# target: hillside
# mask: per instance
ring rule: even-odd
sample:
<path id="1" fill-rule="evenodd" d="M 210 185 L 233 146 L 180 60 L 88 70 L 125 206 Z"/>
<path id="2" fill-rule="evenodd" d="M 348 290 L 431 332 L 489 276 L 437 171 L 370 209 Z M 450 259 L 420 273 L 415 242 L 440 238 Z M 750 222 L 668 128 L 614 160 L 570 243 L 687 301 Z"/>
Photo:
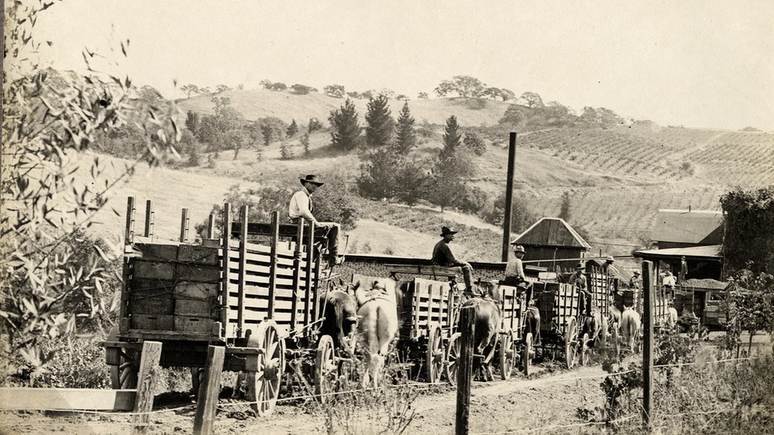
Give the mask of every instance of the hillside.
<path id="1" fill-rule="evenodd" d="M 595 252 L 623 255 L 647 244 L 658 208 L 720 209 L 719 196 L 737 186 L 749 188 L 774 184 L 774 134 L 662 127 L 649 122 L 637 122 L 632 125 L 608 128 L 571 127 L 519 132 L 517 143 L 515 193 L 537 216 L 558 216 L 565 192 L 570 200 L 570 223 L 587 234 Z M 354 190 L 362 156 L 356 153 L 342 154 L 330 149 L 330 134 L 325 129 L 310 135 L 310 154 L 306 157 L 298 136 L 284 143 L 294 157 L 282 160 L 279 143 L 247 146 L 235 157 L 232 151 L 200 156 L 201 165 L 194 167 L 172 162 L 166 170 L 141 168 L 131 181 L 118 186 L 109 205 L 119 213 L 104 211 L 98 216 L 97 232 L 120 238 L 126 195 L 136 195 L 140 210 L 148 198 L 154 201 L 156 209 L 156 235 L 169 240 L 177 237 L 181 207 L 189 208 L 193 224 L 203 222 L 213 205 L 221 202 L 230 188 L 237 184 L 243 188 L 270 185 L 297 186 L 297 176 L 308 173 L 337 174 L 347 185 L 325 187 Z M 358 228 L 349 233 L 349 252 L 363 252 L 426 256 L 442 224 L 454 225 L 463 230 L 457 242 L 459 255 L 472 260 L 499 260 L 500 231 L 479 218 L 423 205 L 411 209 L 403 205 L 357 200 L 361 218 Z M 478 173 L 468 181 L 484 190 L 493 200 L 505 192 L 508 129 L 480 126 L 496 126 L 508 104 L 501 101 L 452 99 L 410 100 L 410 108 L 418 124 L 429 122 L 413 156 L 430 161 L 441 150 L 442 123 L 454 113 L 462 126 L 479 129 L 487 145 L 484 155 L 471 157 Z M 313 116 L 326 121 L 329 112 L 340 107 L 344 100 L 317 93 L 299 95 L 286 91 L 254 90 L 221 92 L 248 119 L 273 116 L 302 123 Z M 179 101 L 180 109 L 211 114 L 213 106 L 208 95 Z M 366 100 L 353 100 L 362 118 L 366 111 Z M 393 117 L 400 110 L 401 101 L 390 100 Z"/>
<path id="2" fill-rule="evenodd" d="M 288 123 L 293 119 L 305 125 L 309 118 L 315 117 L 327 124 L 327 120 L 331 111 L 338 109 L 344 104 L 345 99 L 332 97 L 321 93 L 313 92 L 306 95 L 301 95 L 288 91 L 260 90 L 231 90 L 217 94 L 218 97 L 227 97 L 231 99 L 231 106 L 238 111 L 248 120 L 271 116 L 279 118 Z M 443 124 L 450 115 L 457 116 L 459 123 L 464 126 L 495 125 L 503 115 L 509 103 L 491 100 L 454 98 L 428 100 L 411 100 L 409 104 L 412 114 L 418 123 Z M 178 106 L 184 111 L 191 111 L 203 114 L 212 114 L 214 106 L 211 101 L 212 95 L 202 95 L 178 101 Z M 353 99 L 363 124 L 368 101 L 361 99 Z M 393 116 L 397 116 L 403 103 L 396 100 L 390 100 Z"/>

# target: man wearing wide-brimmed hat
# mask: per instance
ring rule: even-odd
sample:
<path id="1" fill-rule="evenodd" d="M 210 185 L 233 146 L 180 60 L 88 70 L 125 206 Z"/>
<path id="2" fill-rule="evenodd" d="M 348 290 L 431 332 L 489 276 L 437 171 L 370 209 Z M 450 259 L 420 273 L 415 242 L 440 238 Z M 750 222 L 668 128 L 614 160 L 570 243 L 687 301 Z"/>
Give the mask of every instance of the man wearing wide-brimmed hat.
<path id="1" fill-rule="evenodd" d="M 299 219 L 303 219 L 309 222 L 314 222 L 316 227 L 328 228 L 327 239 L 328 259 L 330 267 L 340 263 L 338 256 L 338 244 L 339 224 L 332 222 L 319 222 L 312 213 L 313 209 L 312 195 L 318 188 L 324 184 L 315 174 L 309 174 L 304 177 L 299 179 L 302 185 L 302 189 L 298 191 L 291 197 L 288 210 L 289 216 L 292 222 L 297 223 Z"/>
<path id="2" fill-rule="evenodd" d="M 505 273 L 504 281 L 509 284 L 513 285 L 517 285 L 522 282 L 527 280 L 524 272 L 522 260 L 524 257 L 527 250 L 515 240 L 510 243 L 513 249 L 514 255 L 507 263 Z"/>
<path id="3" fill-rule="evenodd" d="M 452 253 L 448 243 L 454 240 L 454 236 L 457 232 L 443 225 L 441 232 L 442 239 L 435 246 L 433 251 L 432 260 L 433 264 L 440 265 L 446 267 L 461 267 L 467 292 L 475 293 L 476 291 L 472 285 L 473 279 L 473 267 L 467 262 L 457 260 Z"/>

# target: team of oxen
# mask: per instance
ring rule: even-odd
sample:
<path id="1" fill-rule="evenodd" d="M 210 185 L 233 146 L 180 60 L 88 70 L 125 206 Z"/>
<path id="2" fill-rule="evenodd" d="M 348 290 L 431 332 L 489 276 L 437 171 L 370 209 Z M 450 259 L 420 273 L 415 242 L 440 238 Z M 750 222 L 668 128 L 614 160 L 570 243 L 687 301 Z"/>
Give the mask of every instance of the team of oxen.
<path id="1" fill-rule="evenodd" d="M 392 280 L 377 280 L 363 285 L 359 281 L 348 291 L 339 289 L 330 291 L 322 302 L 321 311 L 324 317 L 319 334 L 331 336 L 335 347 L 348 356 L 355 357 L 355 341 L 363 355 L 367 369 L 362 379 L 363 386 L 370 382 L 378 386 L 385 361 L 398 334 L 400 323 L 399 317 L 403 294 Z M 475 328 L 474 353 L 480 355 L 496 343 L 500 322 L 498 285 L 494 283 L 479 283 L 484 295 L 467 299 L 462 305 L 475 307 Z M 609 325 L 609 332 L 616 328 L 615 337 L 620 337 L 625 346 L 635 353 L 642 334 L 641 316 L 631 307 L 627 306 L 621 311 L 611 304 L 608 317 L 604 323 L 599 312 L 594 312 L 583 321 L 581 335 L 586 331 L 594 341 L 598 338 L 603 325 Z M 540 313 L 536 306 L 528 306 L 525 317 L 524 334 L 531 333 L 535 343 L 540 343 Z M 668 327 L 674 327 L 677 320 L 677 312 L 670 307 Z M 484 370 L 490 370 L 483 376 L 492 379 L 491 369 L 485 365 Z"/>

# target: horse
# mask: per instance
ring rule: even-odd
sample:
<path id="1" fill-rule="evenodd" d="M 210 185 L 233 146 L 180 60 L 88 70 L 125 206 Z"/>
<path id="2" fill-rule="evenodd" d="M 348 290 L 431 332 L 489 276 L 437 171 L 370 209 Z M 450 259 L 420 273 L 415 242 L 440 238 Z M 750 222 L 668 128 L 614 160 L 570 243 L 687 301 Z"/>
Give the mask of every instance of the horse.
<path id="1" fill-rule="evenodd" d="M 355 285 L 355 294 L 358 306 L 357 313 L 358 319 L 357 328 L 359 340 L 364 345 L 367 359 L 366 363 L 367 369 L 362 381 L 363 388 L 367 386 L 371 377 L 375 388 L 379 385 L 381 372 L 391 344 L 395 338 L 399 328 L 398 311 L 398 305 L 400 297 L 399 289 L 389 288 L 385 284 L 375 280 L 369 289 L 360 288 L 359 283 Z"/>
<path id="2" fill-rule="evenodd" d="M 354 331 L 358 320 L 357 313 L 357 307 L 355 299 L 346 292 L 339 290 L 333 290 L 327 294 L 326 298 L 321 302 L 320 312 L 323 313 L 323 320 L 319 332 L 320 337 L 327 335 L 332 337 L 334 348 L 343 350 L 351 356 L 353 349 L 346 345 L 346 337 L 350 336 Z"/>
<path id="3" fill-rule="evenodd" d="M 635 352 L 635 340 L 638 339 L 641 331 L 641 326 L 640 315 L 630 307 L 626 306 L 625 305 L 624 310 L 621 314 L 621 324 L 620 326 L 624 342 L 627 343 L 631 351 Z"/>
<path id="4" fill-rule="evenodd" d="M 487 356 L 483 356 L 486 349 L 493 349 L 497 342 L 500 322 L 500 313 L 498 308 L 493 299 L 489 298 L 474 297 L 462 303 L 462 307 L 475 307 L 474 316 L 475 331 L 474 340 L 474 354 L 485 358 L 478 367 L 483 368 L 486 379 L 493 379 L 492 369 L 490 363 L 490 357 L 494 354 L 491 351 Z"/>

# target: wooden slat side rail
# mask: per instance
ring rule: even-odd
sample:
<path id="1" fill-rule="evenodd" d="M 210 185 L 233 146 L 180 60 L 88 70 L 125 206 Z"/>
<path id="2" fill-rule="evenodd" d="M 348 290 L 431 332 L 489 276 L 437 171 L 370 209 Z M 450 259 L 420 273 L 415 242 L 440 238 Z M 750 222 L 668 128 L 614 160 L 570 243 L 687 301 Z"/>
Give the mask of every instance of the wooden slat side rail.
<path id="1" fill-rule="evenodd" d="M 271 246 L 269 279 L 269 294 L 268 317 L 269 319 L 273 318 L 274 306 L 274 301 L 277 276 L 277 246 L 279 242 L 278 225 L 279 227 L 279 212 L 275 210 L 272 214 L 271 227 L 271 236 L 270 240 Z"/>
<path id="2" fill-rule="evenodd" d="M 221 313 L 222 333 L 224 337 L 227 332 L 227 328 L 229 316 L 228 300 L 229 286 L 229 262 L 227 255 L 230 250 L 230 233 L 224 230 L 231 227 L 231 208 L 229 203 L 225 203 L 223 208 L 222 217 L 223 231 L 221 231 L 221 240 L 222 244 L 221 249 L 221 272 L 220 293 L 221 299 L 220 303 L 221 307 Z"/>
<path id="3" fill-rule="evenodd" d="M 253 236 L 270 236 L 272 232 L 271 224 L 267 223 L 256 223 L 250 222 L 248 225 L 248 235 Z M 279 237 L 286 238 L 291 238 L 296 236 L 297 232 L 297 226 L 294 224 L 279 224 L 278 233 Z M 304 234 L 307 238 L 312 232 L 314 235 L 313 240 L 321 240 L 325 238 L 327 234 L 327 229 L 323 228 L 315 228 L 310 226 L 311 229 L 305 229 Z M 237 235 L 241 234 L 241 228 L 239 222 L 233 222 L 231 228 L 231 235 Z"/>
<path id="4" fill-rule="evenodd" d="M 253 243 L 246 243 L 247 260 L 253 263 L 259 263 L 269 265 L 271 254 L 271 246 L 257 245 Z M 293 267 L 294 253 L 292 250 L 288 250 L 281 246 L 277 251 L 277 263 L 289 267 Z M 238 260 L 239 246 L 234 246 L 240 242 L 233 241 L 231 250 L 229 252 L 229 261 L 233 261 Z"/>
<path id="5" fill-rule="evenodd" d="M 388 265 L 386 266 L 390 273 L 397 273 L 446 277 L 455 277 L 459 274 L 461 274 L 461 268 L 457 267 L 447 267 L 432 265 Z"/>
<path id="6" fill-rule="evenodd" d="M 129 293 L 128 284 L 131 272 L 131 267 L 129 262 L 129 258 L 124 257 L 123 262 L 123 267 L 122 276 L 123 280 L 121 296 L 121 304 L 119 310 L 119 328 L 120 332 L 124 332 L 130 328 L 129 320 L 127 311 L 128 307 L 128 301 Z M 124 247 L 125 253 L 134 241 L 134 220 L 135 206 L 134 197 L 129 197 L 127 201 L 126 223 L 125 232 Z"/>
<path id="7" fill-rule="evenodd" d="M 59 388 L 0 388 L 0 410 L 90 410 L 113 411 L 129 411 L 133 409 L 136 398 L 136 390 L 63 389 Z"/>
<path id="8" fill-rule="evenodd" d="M 310 317 L 312 314 L 310 310 L 312 302 L 312 292 L 311 288 L 312 280 L 312 269 L 314 250 L 313 246 L 314 242 L 315 223 L 310 221 L 309 228 L 306 239 L 307 252 L 306 261 L 306 267 L 304 268 L 305 278 L 304 277 L 305 291 L 304 320 L 303 325 L 305 326 L 310 323 Z"/>
<path id="9" fill-rule="evenodd" d="M 181 222 L 180 237 L 179 239 L 181 243 L 187 243 L 189 235 L 189 227 L 190 223 L 189 210 L 188 208 L 183 208 L 182 211 Z"/>
<path id="10" fill-rule="evenodd" d="M 145 226 L 144 236 L 152 240 L 153 236 L 154 224 L 154 214 L 153 205 L 151 200 L 146 200 Z"/>
<path id="11" fill-rule="evenodd" d="M 295 329 L 297 322 L 297 303 L 300 289 L 301 271 L 301 256 L 303 243 L 295 243 L 293 275 L 292 278 L 292 288 L 293 294 L 291 316 L 291 330 Z M 301 241 L 303 240 L 304 219 L 299 219 L 297 226 L 296 240 Z"/>
<path id="12" fill-rule="evenodd" d="M 242 337 L 243 332 L 244 304 L 244 298 L 246 283 L 246 267 L 247 233 L 248 211 L 248 205 L 243 205 L 240 212 L 241 218 L 241 232 L 239 241 L 240 243 L 240 251 L 238 275 L 238 291 L 239 295 L 238 316 L 237 337 Z"/>

